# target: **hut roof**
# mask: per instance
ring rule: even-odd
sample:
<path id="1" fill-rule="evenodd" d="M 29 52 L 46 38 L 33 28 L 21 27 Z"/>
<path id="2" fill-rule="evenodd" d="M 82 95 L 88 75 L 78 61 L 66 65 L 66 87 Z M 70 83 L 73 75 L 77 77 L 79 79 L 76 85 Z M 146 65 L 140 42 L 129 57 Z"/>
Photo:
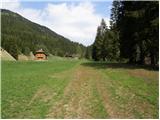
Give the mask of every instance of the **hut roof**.
<path id="1" fill-rule="evenodd" d="M 46 55 L 47 57 L 48 55 L 42 50 L 44 49 L 40 49 L 36 51 L 35 54 L 40 53 L 42 53 Z"/>
<path id="2" fill-rule="evenodd" d="M 43 53 L 44 53 L 43 49 L 39 49 L 41 50 L 37 50 L 36 53 L 40 53 L 38 52 Z"/>

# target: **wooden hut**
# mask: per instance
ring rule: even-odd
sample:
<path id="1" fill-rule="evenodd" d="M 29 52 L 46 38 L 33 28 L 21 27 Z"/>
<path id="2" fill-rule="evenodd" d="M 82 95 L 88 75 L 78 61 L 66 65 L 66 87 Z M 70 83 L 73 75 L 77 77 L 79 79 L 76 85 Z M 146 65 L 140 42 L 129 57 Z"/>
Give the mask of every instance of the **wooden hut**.
<path id="1" fill-rule="evenodd" d="M 47 55 L 41 48 L 39 51 L 38 49 L 35 53 L 35 60 L 47 60 Z"/>

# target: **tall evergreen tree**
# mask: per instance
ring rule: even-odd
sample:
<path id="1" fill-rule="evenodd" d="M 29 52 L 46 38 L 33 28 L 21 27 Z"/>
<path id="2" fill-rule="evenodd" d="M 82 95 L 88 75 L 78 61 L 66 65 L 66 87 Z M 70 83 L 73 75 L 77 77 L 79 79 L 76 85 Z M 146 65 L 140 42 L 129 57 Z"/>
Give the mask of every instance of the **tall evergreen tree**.
<path id="1" fill-rule="evenodd" d="M 97 32 L 97 33 L 95 41 L 93 45 L 93 49 L 92 52 L 93 50 L 92 54 L 92 58 L 97 61 L 97 60 L 101 60 L 101 59 L 105 60 L 104 55 L 105 57 L 104 48 L 104 40 L 105 32 L 107 27 L 105 22 L 103 18 L 99 27 L 98 25 Z"/>
<path id="2" fill-rule="evenodd" d="M 119 58 L 120 51 L 119 50 L 119 46 L 118 35 L 116 33 L 118 32 L 114 32 L 112 29 L 108 29 L 106 32 L 104 41 L 106 41 L 104 43 L 106 56 L 105 56 L 107 60 L 111 61 L 114 60 L 118 60 Z"/>
<path id="3" fill-rule="evenodd" d="M 158 19 L 159 21 L 158 10 L 159 6 L 158 5 L 158 1 L 121 1 L 118 10 L 118 18 L 117 15 L 117 11 L 116 13 L 114 8 L 112 11 L 114 10 L 114 12 L 112 12 L 112 18 L 116 17 L 113 20 L 114 26 L 118 32 L 119 36 L 120 48 L 121 57 L 128 58 L 131 63 L 135 63 L 144 64 L 145 62 L 145 57 L 149 56 L 151 59 L 152 64 L 156 64 L 158 61 L 158 28 L 159 24 Z M 113 8 L 115 7 L 114 5 Z"/>
<path id="4" fill-rule="evenodd" d="M 86 48 L 85 57 L 86 59 L 90 59 L 90 54 L 89 47 Z"/>
<path id="5" fill-rule="evenodd" d="M 145 35 L 146 33 L 148 40 L 147 38 L 146 44 L 147 42 L 147 51 L 148 49 L 147 53 L 150 55 L 151 59 L 151 63 L 154 65 L 158 63 L 159 59 L 159 11 L 158 13 L 159 9 L 159 2 L 157 1 L 149 1 L 151 2 L 147 2 L 147 4 L 145 6 L 145 11 L 146 9 L 145 16 L 146 25 L 145 30 Z"/>
<path id="6" fill-rule="evenodd" d="M 119 56 L 119 45 L 118 36 L 117 32 L 113 32 L 116 31 L 112 28 L 113 29 L 108 29 L 106 25 L 104 20 L 102 19 L 101 24 L 99 27 L 98 26 L 97 33 L 95 41 L 93 45 L 92 56 L 93 59 L 96 60 L 104 60 L 102 61 L 110 60 L 108 61 L 114 60 L 118 60 Z"/>
<path id="7" fill-rule="evenodd" d="M 110 28 L 116 30 L 117 30 L 117 28 L 120 16 L 121 16 L 121 12 L 119 12 L 121 7 L 121 2 L 119 1 L 113 1 L 112 6 L 110 20 L 111 18 L 110 24 Z"/>

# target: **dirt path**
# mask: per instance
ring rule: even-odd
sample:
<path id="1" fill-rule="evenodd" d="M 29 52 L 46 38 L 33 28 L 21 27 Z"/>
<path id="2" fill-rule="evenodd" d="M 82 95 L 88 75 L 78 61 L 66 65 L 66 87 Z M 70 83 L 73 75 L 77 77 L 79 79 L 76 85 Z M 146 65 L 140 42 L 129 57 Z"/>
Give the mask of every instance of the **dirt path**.
<path id="1" fill-rule="evenodd" d="M 153 110 L 151 105 L 149 104 L 144 100 L 143 100 L 139 97 L 135 97 L 135 93 L 129 89 L 123 86 L 121 82 L 112 80 L 109 76 L 100 70 L 94 69 L 96 68 L 80 65 L 76 67 L 76 68 L 73 72 L 69 72 L 71 77 L 71 80 L 64 90 L 64 93 L 63 98 L 56 102 L 50 109 L 48 113 L 47 118 L 73 118 L 79 119 L 83 118 L 88 119 L 95 118 L 93 119 L 104 118 L 138 118 L 142 116 L 149 118 L 153 118 L 147 113 Z"/>
<path id="2" fill-rule="evenodd" d="M 83 66 L 79 66 L 73 73 L 73 79 L 69 84 L 64 91 L 64 95 L 63 99 L 57 102 L 50 110 L 48 115 L 46 116 L 49 118 L 96 118 L 94 117 L 101 118 L 106 118 L 108 115 L 107 111 L 104 106 L 103 100 L 102 100 L 100 95 L 99 94 L 100 91 L 96 90 L 100 88 L 98 88 L 97 80 L 101 80 L 102 78 L 102 77 L 97 71 L 92 68 Z"/>

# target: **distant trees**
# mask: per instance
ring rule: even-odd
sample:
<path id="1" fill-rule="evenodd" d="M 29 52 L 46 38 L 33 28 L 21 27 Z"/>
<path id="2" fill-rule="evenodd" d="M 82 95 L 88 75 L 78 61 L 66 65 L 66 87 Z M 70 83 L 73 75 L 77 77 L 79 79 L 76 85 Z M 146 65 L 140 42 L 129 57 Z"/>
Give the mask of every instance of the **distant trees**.
<path id="1" fill-rule="evenodd" d="M 4 39 L 5 37 L 6 42 L 2 41 L 1 45 L 6 47 L 4 48 L 16 59 L 18 59 L 18 54 L 19 52 L 18 47 L 15 40 L 17 38 L 15 37 L 7 36 L 2 34 L 1 39 Z M 6 45 L 6 43 L 7 43 L 7 44 Z"/>
<path id="2" fill-rule="evenodd" d="M 106 28 L 108 27 L 102 27 L 106 24 L 104 24 L 104 20 L 102 20 L 101 25 L 98 27 L 95 41 L 93 45 L 92 54 L 92 58 L 95 60 L 119 60 L 120 58 L 124 58 L 128 59 L 130 63 L 144 64 L 145 63 L 145 59 L 146 57 L 151 58 L 151 64 L 155 65 L 156 64 L 158 63 L 159 56 L 159 37 L 158 39 L 159 33 L 159 2 L 157 1 L 113 1 L 111 12 L 111 16 L 110 29 Z"/>

